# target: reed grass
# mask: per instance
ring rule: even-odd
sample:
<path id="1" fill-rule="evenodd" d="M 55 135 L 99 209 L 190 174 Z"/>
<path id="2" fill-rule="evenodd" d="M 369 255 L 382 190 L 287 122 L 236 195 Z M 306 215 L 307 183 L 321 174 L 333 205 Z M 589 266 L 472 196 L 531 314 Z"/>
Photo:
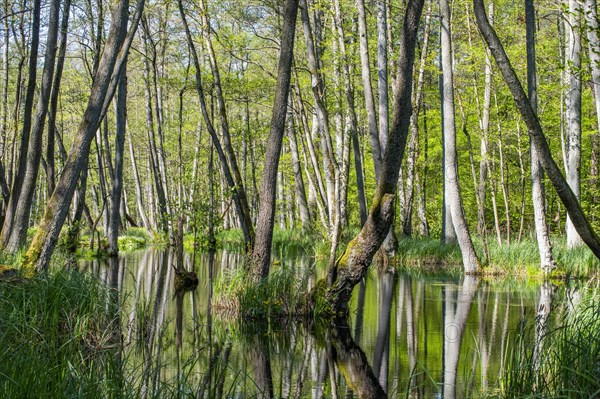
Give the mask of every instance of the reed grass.
<path id="1" fill-rule="evenodd" d="M 213 303 L 215 309 L 221 313 L 244 319 L 272 319 L 293 317 L 298 314 L 297 310 L 305 298 L 307 283 L 306 285 L 307 270 L 294 269 L 285 265 L 274 265 L 273 269 L 266 281 L 256 284 L 249 283 L 247 272 L 242 268 L 222 274 L 215 282 Z"/>
<path id="2" fill-rule="evenodd" d="M 588 297 L 572 311 L 564 315 L 562 324 L 536 337 L 535 323 L 523 324 L 515 335 L 508 350 L 506 365 L 501 375 L 497 397 L 508 398 L 543 397 L 594 398 L 600 397 L 600 308 L 598 304 L 600 297 L 596 294 Z"/>

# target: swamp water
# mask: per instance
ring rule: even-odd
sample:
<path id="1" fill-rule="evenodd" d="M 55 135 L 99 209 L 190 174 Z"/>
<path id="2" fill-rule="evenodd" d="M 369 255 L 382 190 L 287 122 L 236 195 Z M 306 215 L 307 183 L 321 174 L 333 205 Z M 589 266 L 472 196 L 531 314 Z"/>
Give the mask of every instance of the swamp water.
<path id="1" fill-rule="evenodd" d="M 211 269 L 208 255 L 197 255 L 195 262 L 200 283 L 194 292 L 174 293 L 174 257 L 172 252 L 152 248 L 129 254 L 113 261 L 84 261 L 80 268 L 96 275 L 116 290 L 114 297 L 124 308 L 118 323 L 125 349 L 122 354 L 130 383 L 143 395 L 168 397 L 182 394 L 208 398 L 232 397 L 237 398 L 269 397 L 286 398 L 373 397 L 383 390 L 391 397 L 476 397 L 485 392 L 492 393 L 504 368 L 509 344 L 524 321 L 537 326 L 537 332 L 529 337 L 532 346 L 548 325 L 569 311 L 580 292 L 576 287 L 555 287 L 549 284 L 527 284 L 506 280 L 486 282 L 472 277 L 453 277 L 400 272 L 379 274 L 372 269 L 363 283 L 355 288 L 348 324 L 313 332 L 294 322 L 239 322 L 211 310 L 212 282 L 241 265 L 240 255 L 224 251 L 217 253 Z M 310 257 L 282 258 L 280 266 L 309 271 L 308 286 L 323 274 Z M 187 268 L 191 267 L 192 257 L 186 254 Z"/>

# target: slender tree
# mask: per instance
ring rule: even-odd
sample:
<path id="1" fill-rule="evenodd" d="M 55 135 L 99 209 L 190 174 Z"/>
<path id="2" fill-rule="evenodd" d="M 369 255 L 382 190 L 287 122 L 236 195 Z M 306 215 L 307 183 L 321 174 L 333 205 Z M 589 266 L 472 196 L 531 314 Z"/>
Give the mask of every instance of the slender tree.
<path id="1" fill-rule="evenodd" d="M 535 228 L 540 258 L 540 264 L 543 271 L 548 272 L 557 266 L 552 254 L 552 247 L 550 242 L 548 229 L 546 221 L 543 179 L 543 170 L 540 164 L 538 153 L 534 146 L 530 142 L 530 153 L 532 188 L 532 194 L 534 213 Z M 529 99 L 533 112 L 537 114 L 537 81 L 535 59 L 535 10 L 533 0 L 525 0 L 526 22 L 527 50 L 527 73 L 528 93 Z"/>
<path id="2" fill-rule="evenodd" d="M 281 34 L 281 47 L 278 65 L 277 81 L 268 142 L 265 157 L 260 195 L 260 205 L 256 226 L 256 234 L 252 256 L 252 277 L 255 282 L 267 277 L 269 272 L 271 251 L 276 203 L 276 196 L 277 178 L 281 149 L 284 135 L 290 85 L 296 22 L 299 0 L 286 0 L 283 12 L 283 24 Z"/>
<path id="3" fill-rule="evenodd" d="M 37 62 L 40 31 L 40 16 L 41 0 L 34 0 L 32 12 L 32 25 L 29 58 L 28 79 L 24 107 L 23 111 L 24 115 L 18 154 L 18 162 L 10 193 L 10 198 L 7 205 L 4 221 L 0 235 L 0 249 L 4 249 L 15 250 L 8 247 L 9 241 L 13 232 L 15 214 L 21 191 L 25 178 L 27 167 L 27 155 L 31 133 L 33 106 L 37 75 Z M 15 112 L 15 135 L 18 124 L 18 114 L 21 112 L 17 109 Z M 17 96 L 19 93 L 19 88 L 17 88 Z M 20 101 L 16 101 L 17 107 Z"/>
<path id="4" fill-rule="evenodd" d="M 458 176 L 458 164 L 456 146 L 456 134 L 454 116 L 454 87 L 450 15 L 450 8 L 447 0 L 440 0 L 439 4 L 441 19 L 441 48 L 443 83 L 443 113 L 444 157 L 445 199 L 448 203 L 453 226 L 456 233 L 462 256 L 464 271 L 468 273 L 477 273 L 480 267 L 478 258 L 471 239 L 464 213 Z"/>
<path id="5" fill-rule="evenodd" d="M 567 158 L 566 169 L 567 181 L 576 197 L 580 199 L 581 186 L 580 179 L 581 157 L 581 105 L 582 95 L 581 72 L 581 43 L 580 26 L 581 12 L 579 0 L 568 0 L 569 7 L 567 28 L 568 36 L 568 45 L 566 54 L 566 60 L 569 83 L 565 98 L 566 126 L 566 154 Z M 573 247 L 583 244 L 573 223 L 567 214 L 566 226 L 567 242 L 567 247 Z"/>
<path id="6" fill-rule="evenodd" d="M 118 233 L 121 217 L 121 204 L 123 189 L 123 177 L 124 149 L 126 128 L 127 108 L 127 84 L 126 63 L 125 63 L 119 82 L 117 94 L 116 111 L 115 157 L 110 202 L 110 206 L 108 211 L 109 217 L 109 223 L 107 236 L 108 242 L 108 254 L 114 256 L 118 255 Z"/>

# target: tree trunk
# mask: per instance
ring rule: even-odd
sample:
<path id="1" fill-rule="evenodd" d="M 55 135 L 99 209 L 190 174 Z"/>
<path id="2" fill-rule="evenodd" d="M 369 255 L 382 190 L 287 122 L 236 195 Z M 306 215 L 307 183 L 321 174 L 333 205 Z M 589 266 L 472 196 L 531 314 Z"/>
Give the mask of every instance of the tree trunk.
<path id="1" fill-rule="evenodd" d="M 567 91 L 565 100 L 566 122 L 566 141 L 567 165 L 566 172 L 567 182 L 578 200 L 580 200 L 581 138 L 581 99 L 582 95 L 581 78 L 581 65 L 580 54 L 581 50 L 580 27 L 580 22 L 581 12 L 578 0 L 569 0 L 569 5 L 568 22 L 567 26 L 569 41 L 566 55 L 567 71 L 569 79 L 569 87 Z M 566 226 L 567 246 L 571 248 L 582 244 L 581 237 L 578 235 L 573 223 L 567 214 Z"/>
<path id="2" fill-rule="evenodd" d="M 326 105 L 325 86 L 321 75 L 319 71 L 320 57 L 315 45 L 315 41 L 309 18 L 307 0 L 300 0 L 301 17 L 307 50 L 307 55 L 310 73 L 311 73 L 311 83 L 316 112 L 316 120 L 321 137 L 321 146 L 323 157 L 325 181 L 326 188 L 325 195 L 325 201 L 327 210 L 328 222 L 327 230 L 332 238 L 336 217 L 336 191 L 335 187 L 336 173 L 336 165 L 331 142 L 328 111 Z M 316 31 L 320 29 L 320 26 L 315 26 Z"/>
<path id="3" fill-rule="evenodd" d="M 260 198 L 260 207 L 257 220 L 255 241 L 252 256 L 252 279 L 256 282 L 267 277 L 269 273 L 272 240 L 276 199 L 277 176 L 281 150 L 284 135 L 292 67 L 296 20 L 299 0 L 286 0 L 284 8 L 284 16 L 281 36 L 281 47 L 278 65 L 277 81 L 269 135 L 261 184 Z"/>
<path id="4" fill-rule="evenodd" d="M 456 146 L 456 135 L 454 117 L 454 97 L 453 68 L 451 42 L 450 9 L 447 0 L 440 0 L 441 28 L 441 49 L 443 80 L 443 99 L 444 103 L 443 110 L 444 152 L 445 187 L 448 195 L 446 197 L 451 213 L 451 217 L 461 251 L 464 269 L 465 273 L 477 273 L 480 268 L 479 261 L 471 240 L 463 209 L 458 174 L 458 166 Z"/>
<path id="5" fill-rule="evenodd" d="M 34 0 L 33 5 L 33 17 L 30 44 L 29 64 L 28 73 L 28 81 L 24 106 L 24 116 L 20 143 L 19 148 L 19 157 L 18 164 L 11 188 L 10 196 L 5 215 L 4 223 L 0 232 L 0 249 L 9 249 L 7 246 L 15 228 L 13 224 L 18 203 L 27 168 L 28 152 L 31 133 L 31 128 L 33 105 L 37 74 L 37 62 L 39 42 L 40 20 L 40 16 L 41 0 Z M 15 110 L 15 118 L 18 118 L 19 110 Z M 15 135 L 19 123 L 15 122 Z"/>
<path id="6" fill-rule="evenodd" d="M 109 255 L 114 256 L 118 255 L 118 234 L 119 224 L 121 217 L 120 211 L 123 188 L 123 176 L 124 146 L 126 129 L 127 109 L 127 85 L 126 64 L 123 71 L 122 71 L 117 94 L 116 117 L 115 152 L 114 170 L 112 180 L 111 204 L 109 210 L 109 227 L 107 236 L 108 242 L 108 251 Z"/>
<path id="7" fill-rule="evenodd" d="M 552 248 L 549 237 L 549 233 L 546 221 L 543 179 L 543 170 L 540 163 L 538 153 L 530 139 L 530 155 L 532 186 L 532 195 L 534 214 L 535 229 L 540 257 L 540 266 L 545 273 L 549 272 L 557 266 L 552 254 Z M 531 106 L 533 112 L 537 114 L 537 80 L 535 60 L 536 55 L 535 48 L 535 10 L 533 0 L 525 0 L 526 23 L 527 49 L 527 75 L 528 95 Z"/>
<path id="8" fill-rule="evenodd" d="M 91 142 L 100 122 L 100 116 L 104 102 L 108 97 L 112 97 L 114 92 L 107 93 L 109 88 L 111 77 L 115 72 L 115 65 L 119 66 L 119 53 L 127 54 L 129 47 L 123 47 L 127 28 L 128 0 L 123 0 L 113 4 L 113 15 L 108 37 L 105 46 L 93 83 L 89 100 L 81 123 L 70 151 L 69 156 L 55 190 L 49 201 L 43 217 L 24 260 L 24 267 L 30 274 L 34 272 L 34 268 L 40 271 L 48 268 L 51 255 L 56 244 L 60 231 L 65 220 L 80 172 L 89 154 Z M 137 5 L 143 7 L 143 1 Z M 134 23 L 132 30 L 136 28 Z"/>
<path id="9" fill-rule="evenodd" d="M 358 12 L 358 25 L 360 52 L 361 68 L 361 74 L 367 114 L 368 126 L 370 137 L 371 146 L 376 178 L 379 179 L 383 155 L 378 131 L 374 97 L 371 83 L 371 79 L 367 30 L 365 11 L 364 0 L 356 0 L 356 4 Z"/>
<path id="10" fill-rule="evenodd" d="M 14 211 L 14 216 L 8 241 L 4 242 L 4 249 L 10 252 L 15 252 L 24 245 L 28 229 L 42 153 L 42 146 L 43 134 L 48 108 L 53 79 L 57 44 L 60 4 L 60 0 L 52 0 L 50 4 L 50 16 L 47 37 L 42 80 L 34 122 L 29 142 L 29 146 L 26 157 L 26 167 L 21 189 L 13 191 L 12 195 L 16 196 L 18 205 Z M 23 173 L 19 170 L 18 174 Z"/>
<path id="11" fill-rule="evenodd" d="M 578 199 L 565 180 L 553 159 L 542 129 L 536 114 L 533 110 L 518 78 L 512 67 L 501 43 L 486 17 L 483 0 L 473 0 L 476 18 L 480 31 L 492 53 L 517 106 L 523 119 L 527 126 L 534 145 L 539 154 L 539 158 L 543 168 L 565 207 L 573 224 L 579 235 L 597 257 L 600 258 L 600 239 L 590 225 L 579 203 Z"/>
<path id="12" fill-rule="evenodd" d="M 296 138 L 296 130 L 293 115 L 289 115 L 288 130 L 287 129 L 290 148 L 296 193 L 296 197 L 302 225 L 302 229 L 306 230 L 310 227 L 311 221 L 310 213 L 308 205 L 303 177 L 299 157 L 298 146 Z"/>
<path id="13" fill-rule="evenodd" d="M 57 58 L 56 69 L 53 82 L 48 114 L 48 132 L 46 152 L 46 160 L 47 166 L 46 170 L 47 190 L 48 195 L 51 195 L 54 190 L 56 177 L 55 164 L 56 119 L 60 86 L 63 72 L 67 43 L 67 38 L 71 0 L 66 0 L 63 5 L 63 17 L 60 29 L 60 37 L 59 50 Z"/>
<path id="14" fill-rule="evenodd" d="M 424 26 L 423 41 L 421 51 L 416 89 L 413 98 L 413 112 L 411 118 L 411 132 L 408 147 L 407 160 L 406 164 L 407 168 L 406 187 L 406 199 L 402 217 L 402 232 L 404 236 L 412 236 L 412 218 L 415 188 L 416 167 L 418 156 L 419 130 L 419 115 L 421 106 L 423 102 L 423 89 L 428 48 L 431 14 L 431 7 L 432 3 L 429 3 L 425 19 Z"/>
<path id="15" fill-rule="evenodd" d="M 133 175 L 135 183 L 136 195 L 136 203 L 139 215 L 146 230 L 151 231 L 152 227 L 146 215 L 146 211 L 143 200 L 143 195 L 140 177 L 139 174 L 132 141 L 130 137 L 129 142 L 129 151 L 132 168 Z"/>
<path id="16" fill-rule="evenodd" d="M 348 245 L 344 253 L 338 260 L 333 270 L 329 274 L 333 276 L 333 283 L 328 289 L 326 297 L 334 312 L 347 312 L 347 304 L 351 296 L 353 288 L 365 275 L 374 255 L 387 235 L 393 219 L 394 209 L 394 202 L 400 167 L 406 145 L 412 107 L 411 101 L 412 77 L 418 26 L 423 7 L 424 0 L 411 0 L 408 4 L 404 20 L 400 42 L 400 52 L 398 64 L 398 78 L 391 129 L 386 152 L 372 207 L 366 222 L 360 232 Z"/>

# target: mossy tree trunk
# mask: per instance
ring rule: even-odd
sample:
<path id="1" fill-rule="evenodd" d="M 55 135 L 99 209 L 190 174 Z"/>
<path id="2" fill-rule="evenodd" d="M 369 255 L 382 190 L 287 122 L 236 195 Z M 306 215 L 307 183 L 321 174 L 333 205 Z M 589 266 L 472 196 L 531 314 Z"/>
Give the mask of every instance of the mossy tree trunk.
<path id="1" fill-rule="evenodd" d="M 386 150 L 382 165 L 381 173 L 372 205 L 366 222 L 360 232 L 348 245 L 343 255 L 339 258 L 329 274 L 332 282 L 326 293 L 326 298 L 333 311 L 343 313 L 347 311 L 347 304 L 351 296 L 353 288 L 365 275 L 373 257 L 388 234 L 394 215 L 394 202 L 399 173 L 406 145 L 412 109 L 412 79 L 415 54 L 415 47 L 419 22 L 425 0 L 411 0 L 408 4 L 405 15 L 400 42 L 396 95 L 394 100 L 393 117 Z"/>

